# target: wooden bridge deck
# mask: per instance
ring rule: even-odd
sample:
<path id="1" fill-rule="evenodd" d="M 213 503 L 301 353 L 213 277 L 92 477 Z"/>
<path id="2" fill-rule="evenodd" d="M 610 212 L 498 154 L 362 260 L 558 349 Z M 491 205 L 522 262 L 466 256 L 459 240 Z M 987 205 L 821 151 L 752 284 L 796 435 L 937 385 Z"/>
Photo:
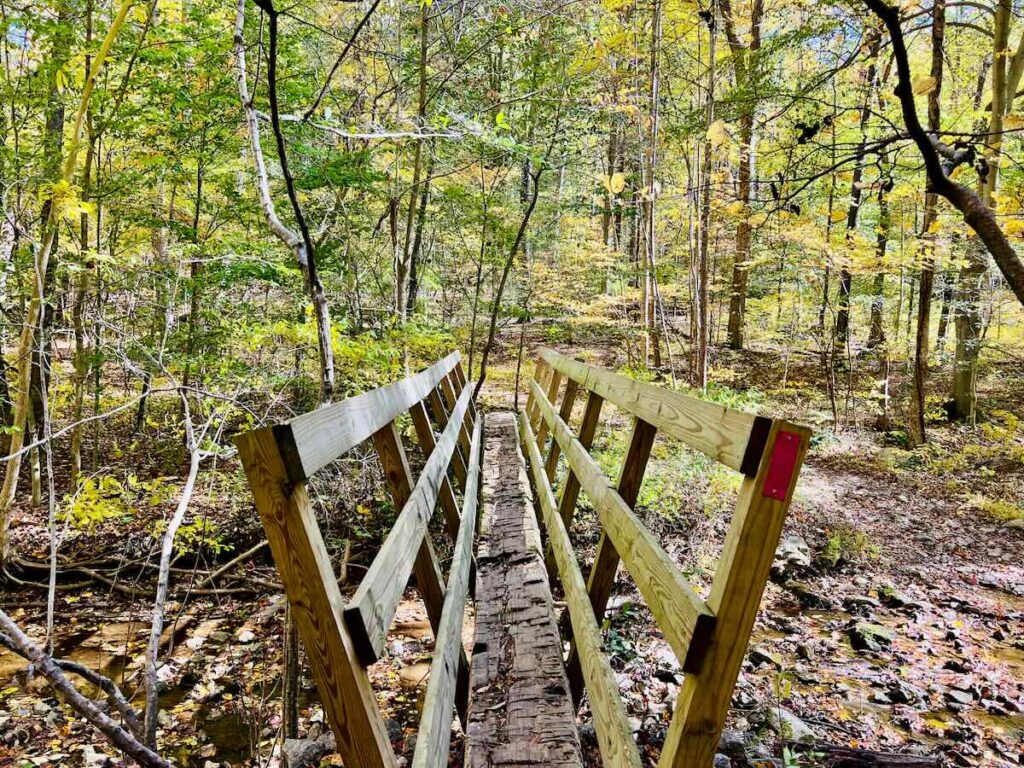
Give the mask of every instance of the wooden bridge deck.
<path id="1" fill-rule="evenodd" d="M 581 766 L 578 730 L 569 694 L 562 652 L 544 560 L 544 554 L 525 465 L 521 456 L 515 416 L 511 413 L 494 413 L 486 420 L 483 468 L 483 512 L 477 556 L 476 606 L 478 610 L 472 669 L 466 765 L 476 768 L 495 766 Z"/>

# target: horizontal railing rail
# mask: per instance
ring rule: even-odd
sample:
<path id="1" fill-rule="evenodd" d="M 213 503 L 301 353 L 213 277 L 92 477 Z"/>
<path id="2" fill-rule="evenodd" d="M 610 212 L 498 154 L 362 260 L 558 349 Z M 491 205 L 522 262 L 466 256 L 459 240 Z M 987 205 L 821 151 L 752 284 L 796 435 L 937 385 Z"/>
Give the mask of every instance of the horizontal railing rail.
<path id="1" fill-rule="evenodd" d="M 414 765 L 420 766 L 446 765 L 453 710 L 465 721 L 469 690 L 468 662 L 461 641 L 462 620 L 473 577 L 472 548 L 478 504 L 482 426 L 456 352 L 429 368 L 406 379 L 296 417 L 284 423 L 238 435 L 236 445 L 322 701 L 345 766 L 394 768 L 398 765 L 366 668 L 381 657 L 389 628 L 410 576 L 414 575 L 437 641 Z M 365 440 L 371 440 L 399 515 L 349 603 L 345 604 L 307 490 L 308 480 L 318 471 Z M 454 556 L 446 583 L 439 566 L 428 527 L 436 506 L 442 507 L 448 532 L 454 543 Z M 408 411 L 426 462 L 418 479 L 414 481 L 396 419 Z M 448 470 L 453 474 L 463 496 L 461 509 Z"/>
<path id="2" fill-rule="evenodd" d="M 605 766 L 635 766 L 639 760 L 599 633 L 620 560 L 633 579 L 685 674 L 659 765 L 663 768 L 705 768 L 711 765 L 809 439 L 809 430 L 784 421 L 753 415 L 622 376 L 543 350 L 529 386 L 526 410 L 520 415 L 520 433 L 549 541 L 547 559 L 550 574 L 562 582 L 572 634 L 566 667 L 573 700 L 578 703 L 586 689 Z M 743 474 L 736 506 L 707 599 L 702 599 L 688 583 L 675 563 L 633 512 L 654 441 L 659 433 L 679 440 Z M 632 432 L 616 487 L 612 485 L 590 453 L 605 400 L 633 416 Z M 586 587 L 568 535 L 580 490 L 596 510 L 602 530 Z M 578 395 L 588 393 L 577 434 L 568 426 Z M 561 457 L 567 465 L 557 501 L 551 488 Z"/>

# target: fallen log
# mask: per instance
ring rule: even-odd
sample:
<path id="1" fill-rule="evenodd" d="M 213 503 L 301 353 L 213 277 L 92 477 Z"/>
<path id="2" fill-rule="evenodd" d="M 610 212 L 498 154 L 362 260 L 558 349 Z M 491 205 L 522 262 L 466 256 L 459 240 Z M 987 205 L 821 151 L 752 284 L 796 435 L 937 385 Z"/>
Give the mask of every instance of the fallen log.
<path id="1" fill-rule="evenodd" d="M 791 749 L 802 754 L 814 754 L 814 765 L 824 768 L 940 768 L 941 762 L 938 757 L 884 752 L 835 745 L 790 743 Z"/>

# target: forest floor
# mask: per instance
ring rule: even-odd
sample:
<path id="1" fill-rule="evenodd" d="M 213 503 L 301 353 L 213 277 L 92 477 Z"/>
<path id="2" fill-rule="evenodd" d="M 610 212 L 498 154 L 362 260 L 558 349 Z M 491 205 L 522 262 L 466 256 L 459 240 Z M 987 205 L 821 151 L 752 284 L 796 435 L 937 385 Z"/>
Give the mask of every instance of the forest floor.
<path id="1" fill-rule="evenodd" d="M 1024 388 L 1019 372 L 992 371 L 986 381 L 999 383 L 980 394 L 988 406 L 985 423 L 975 431 L 937 421 L 929 448 L 907 452 L 898 436 L 851 423 L 839 432 L 825 427 L 831 409 L 815 387 L 814 361 L 785 367 L 777 353 L 718 353 L 716 363 L 732 388 L 721 396 L 811 425 L 816 431 L 733 703 L 724 746 L 737 766 L 783 758 L 779 731 L 789 739 L 936 756 L 949 765 L 1010 767 L 1024 763 L 1024 471 L 1024 432 L 1019 424 Z M 196 768 L 278 764 L 280 631 L 284 605 L 265 549 L 234 571 L 231 587 L 217 594 L 175 593 L 169 614 L 160 737 L 166 756 Z M 698 586 L 706 589 L 727 524 L 734 483 L 672 447 L 657 447 L 637 509 Z M 68 574 L 57 600 L 56 653 L 90 664 L 134 690 L 148 626 L 147 598 L 124 593 L 141 573 L 126 566 L 118 587 Z M 31 678 L 20 660 L 0 651 L 0 766 L 104 765 L 110 751 L 97 733 L 57 703 L 43 681 Z M 639 740 L 652 758 L 660 747 L 682 674 L 627 576 L 621 574 L 608 617 L 608 645 Z M 398 754 L 410 756 L 433 643 L 425 614 L 411 588 L 397 618 L 386 659 L 370 669 Z M 150 521 L 109 520 L 71 538 L 67 554 L 77 560 L 139 557 Z M 207 511 L 233 549 L 218 556 L 222 563 L 260 541 L 261 533 L 245 503 L 212 503 Z M 39 638 L 45 625 L 45 591 L 6 583 L 0 606 Z M 19 509 L 14 538 L 24 558 L 45 561 L 47 537 L 41 510 Z M 628 419 L 610 409 L 594 450 L 608 471 L 614 473 Z M 504 406 L 516 363 L 508 352 L 500 357 L 483 403 Z M 302 736 L 317 739 L 325 727 L 315 690 L 307 679 L 301 699 Z M 593 556 L 597 521 L 583 503 L 573 533 L 583 561 Z M 345 503 L 362 515 L 381 499 L 364 489 Z M 230 493 L 242 495 L 231 460 L 217 469 Z M 368 547 L 353 549 L 351 582 L 368 560 Z M 594 346 L 589 357 L 595 364 L 617 362 L 610 348 Z M 586 710 L 581 717 L 584 741 L 592 755 L 596 743 Z M 24 567 L 11 569 L 22 580 L 44 582 L 46 573 Z M 815 757 L 805 753 L 798 764 L 814 765 Z M 328 531 L 329 545 L 347 534 Z M 473 635 L 470 614 L 464 637 Z M 462 747 L 456 735 L 453 760 Z"/>

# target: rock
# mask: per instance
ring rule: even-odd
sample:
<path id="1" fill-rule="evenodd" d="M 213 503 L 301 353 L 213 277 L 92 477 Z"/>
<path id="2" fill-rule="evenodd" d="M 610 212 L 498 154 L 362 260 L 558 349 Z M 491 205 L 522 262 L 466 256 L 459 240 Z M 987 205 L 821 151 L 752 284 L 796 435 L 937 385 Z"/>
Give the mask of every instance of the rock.
<path id="1" fill-rule="evenodd" d="M 867 616 L 871 614 L 873 610 L 878 609 L 881 605 L 879 601 L 868 596 L 848 596 L 843 601 L 843 607 L 849 612 L 854 615 Z"/>
<path id="2" fill-rule="evenodd" d="M 315 740 L 309 739 L 285 739 L 283 749 L 288 768 L 316 768 L 319 764 L 321 758 L 333 751 L 322 739 Z"/>
<path id="3" fill-rule="evenodd" d="M 212 642 L 221 645 L 230 641 L 230 634 L 221 630 L 214 630 L 208 635 L 208 639 Z"/>
<path id="4" fill-rule="evenodd" d="M 246 627 L 242 627 L 236 635 L 237 641 L 242 644 L 247 644 L 252 642 L 255 638 L 255 633 L 250 629 Z"/>
<path id="5" fill-rule="evenodd" d="M 802 608 L 806 610 L 834 610 L 834 605 L 829 599 L 814 592 L 809 585 L 803 582 L 790 582 L 785 586 L 796 598 Z"/>
<path id="6" fill-rule="evenodd" d="M 732 762 L 730 758 L 723 754 L 716 754 L 714 757 L 713 768 L 732 768 Z"/>
<path id="7" fill-rule="evenodd" d="M 809 661 L 814 661 L 815 655 L 812 647 L 806 644 L 802 643 L 797 645 L 796 652 L 797 656 L 801 659 Z"/>
<path id="8" fill-rule="evenodd" d="M 926 703 L 928 697 L 926 692 L 919 688 L 901 679 L 891 680 L 888 686 L 887 696 L 889 701 L 896 704 L 904 704 L 912 706 L 917 706 Z"/>
<path id="9" fill-rule="evenodd" d="M 82 747 L 83 768 L 103 768 L 112 762 L 110 757 L 98 751 L 94 745 L 87 744 Z"/>
<path id="10" fill-rule="evenodd" d="M 962 708 L 969 706 L 973 703 L 974 699 L 971 693 L 955 689 L 951 689 L 946 692 L 945 697 L 947 702 L 955 712 Z"/>
<path id="11" fill-rule="evenodd" d="M 1011 529 L 1024 530 L 1024 518 L 1018 518 L 1007 521 L 1004 525 L 1004 528 Z"/>
<path id="12" fill-rule="evenodd" d="M 773 707 L 768 712 L 768 722 L 771 728 L 785 739 L 800 742 L 812 742 L 816 740 L 816 736 L 812 728 L 805 723 L 797 716 L 785 708 Z"/>
<path id="13" fill-rule="evenodd" d="M 811 561 L 810 549 L 805 539 L 800 534 L 789 534 L 779 543 L 772 566 L 773 573 L 782 576 L 810 567 Z"/>
<path id="14" fill-rule="evenodd" d="M 739 760 L 745 759 L 747 750 L 756 740 L 751 733 L 729 728 L 723 730 L 720 737 L 717 751 L 729 757 Z"/>
<path id="15" fill-rule="evenodd" d="M 955 672 L 962 674 L 966 674 L 972 671 L 973 667 L 969 661 L 957 659 L 949 659 L 944 663 L 942 669 Z"/>
<path id="16" fill-rule="evenodd" d="M 890 646 L 895 636 L 892 631 L 877 624 L 865 622 L 858 622 L 848 631 L 853 649 L 860 651 L 868 650 L 878 652 Z"/>
<path id="17" fill-rule="evenodd" d="M 783 660 L 781 656 L 762 647 L 755 647 L 749 653 L 749 657 L 752 663 L 756 665 L 770 665 L 780 671 L 783 667 Z"/>

